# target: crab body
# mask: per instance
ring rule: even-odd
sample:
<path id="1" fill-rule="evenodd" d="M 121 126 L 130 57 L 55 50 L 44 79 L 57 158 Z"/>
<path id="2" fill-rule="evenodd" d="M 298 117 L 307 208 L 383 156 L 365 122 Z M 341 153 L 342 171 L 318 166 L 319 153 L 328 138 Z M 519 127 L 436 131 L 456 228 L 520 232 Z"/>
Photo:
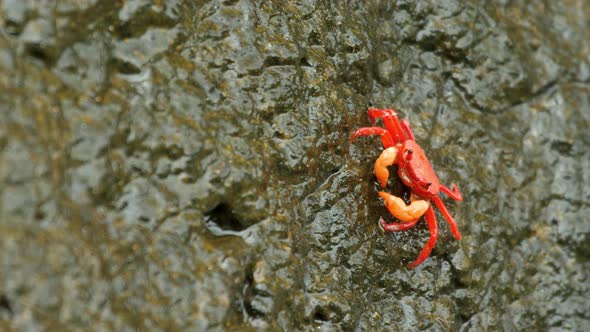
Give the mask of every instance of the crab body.
<path id="1" fill-rule="evenodd" d="M 398 174 L 404 185 L 408 186 L 414 194 L 422 198 L 428 199 L 439 194 L 440 188 L 440 183 L 429 160 L 420 146 L 415 141 L 409 140 L 405 140 L 398 149 Z"/>
<path id="2" fill-rule="evenodd" d="M 382 119 L 385 127 L 366 127 L 360 128 L 352 135 L 351 140 L 361 136 L 379 135 L 385 148 L 375 163 L 375 174 L 381 186 L 386 187 L 389 176 L 388 166 L 398 164 L 398 175 L 404 185 L 410 189 L 411 193 L 410 203 L 408 206 L 401 198 L 382 191 L 378 195 L 384 200 L 384 204 L 391 214 L 402 222 L 386 223 L 381 217 L 379 223 L 383 230 L 387 232 L 408 230 L 416 225 L 422 215 L 424 215 L 430 232 L 430 237 L 415 261 L 409 264 L 410 269 L 417 266 L 427 259 L 436 243 L 438 231 L 435 215 L 431 202 L 439 209 L 449 224 L 454 236 L 458 241 L 461 237 L 455 221 L 438 195 L 442 191 L 454 200 L 461 201 L 463 197 L 455 184 L 452 190 L 441 184 L 431 164 L 423 150 L 416 142 L 407 120 L 399 121 L 396 113 L 390 109 L 379 109 L 369 108 L 368 113 L 372 124 L 378 118 Z"/>

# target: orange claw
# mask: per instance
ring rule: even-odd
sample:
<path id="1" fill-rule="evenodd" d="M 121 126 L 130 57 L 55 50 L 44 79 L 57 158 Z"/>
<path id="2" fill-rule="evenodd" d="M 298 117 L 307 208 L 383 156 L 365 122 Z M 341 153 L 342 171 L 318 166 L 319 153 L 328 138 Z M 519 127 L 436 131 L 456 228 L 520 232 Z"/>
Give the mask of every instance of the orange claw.
<path id="1" fill-rule="evenodd" d="M 400 198 L 396 196 L 380 191 L 378 194 L 384 201 L 385 206 L 394 217 L 404 222 L 409 222 L 414 221 L 422 216 L 426 211 L 429 207 L 428 202 L 424 200 L 413 200 L 410 205 L 406 205 L 404 201 Z"/>
<path id="2" fill-rule="evenodd" d="M 383 151 L 375 163 L 375 175 L 379 182 L 382 188 L 387 185 L 389 174 L 387 167 L 392 165 L 395 163 L 398 151 L 396 147 L 389 147 Z"/>

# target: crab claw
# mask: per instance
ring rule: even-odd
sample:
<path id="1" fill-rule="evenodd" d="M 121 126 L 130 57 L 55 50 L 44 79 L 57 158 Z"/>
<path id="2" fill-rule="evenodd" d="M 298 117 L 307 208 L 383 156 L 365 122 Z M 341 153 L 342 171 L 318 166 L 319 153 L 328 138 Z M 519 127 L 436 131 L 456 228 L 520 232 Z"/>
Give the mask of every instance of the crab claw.
<path id="1" fill-rule="evenodd" d="M 383 151 L 379 157 L 376 161 L 374 167 L 375 175 L 380 183 L 381 187 L 385 187 L 387 184 L 389 173 L 387 167 L 393 165 L 396 161 L 398 149 L 394 147 L 389 147 Z"/>
<path id="2" fill-rule="evenodd" d="M 423 200 L 416 200 L 412 201 L 410 205 L 406 205 L 404 201 L 400 198 L 382 191 L 381 190 L 378 194 L 384 201 L 385 206 L 394 217 L 404 222 L 413 222 L 420 218 L 426 211 L 429 207 L 428 202 Z"/>

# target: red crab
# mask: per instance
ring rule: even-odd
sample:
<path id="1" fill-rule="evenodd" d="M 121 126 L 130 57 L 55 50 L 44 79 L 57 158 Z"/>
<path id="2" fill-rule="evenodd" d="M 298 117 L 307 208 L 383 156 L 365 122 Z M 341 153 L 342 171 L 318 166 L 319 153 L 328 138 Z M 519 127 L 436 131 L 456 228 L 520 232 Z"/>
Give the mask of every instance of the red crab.
<path id="1" fill-rule="evenodd" d="M 456 201 L 462 201 L 462 196 L 456 185 L 452 185 L 452 190 L 440 183 L 430 163 L 421 147 L 416 143 L 408 121 L 404 119 L 400 122 L 395 111 L 388 109 L 381 109 L 369 108 L 368 113 L 371 123 L 375 124 L 375 119 L 382 118 L 385 128 L 375 126 L 359 128 L 351 137 L 351 141 L 360 136 L 379 135 L 385 149 L 375 163 L 375 174 L 381 186 L 385 187 L 388 181 L 389 173 L 387 167 L 394 164 L 398 164 L 398 174 L 403 183 L 411 189 L 411 205 L 406 205 L 402 198 L 380 191 L 379 196 L 383 198 L 385 205 L 392 215 L 402 222 L 386 223 L 383 218 L 379 218 L 380 225 L 385 232 L 404 231 L 414 227 L 422 215 L 424 215 L 430 232 L 430 237 L 415 261 L 409 264 L 409 268 L 416 267 L 427 259 L 435 245 L 438 235 L 438 228 L 433 208 L 430 204 L 431 200 L 441 212 L 449 224 L 454 236 L 458 241 L 461 237 L 455 221 L 438 195 L 440 190 Z"/>

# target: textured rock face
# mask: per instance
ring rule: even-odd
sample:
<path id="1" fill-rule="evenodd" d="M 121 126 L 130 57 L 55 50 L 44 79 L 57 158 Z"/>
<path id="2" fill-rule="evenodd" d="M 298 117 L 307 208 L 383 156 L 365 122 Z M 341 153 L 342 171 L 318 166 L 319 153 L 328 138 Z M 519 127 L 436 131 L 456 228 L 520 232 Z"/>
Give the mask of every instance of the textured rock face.
<path id="1" fill-rule="evenodd" d="M 590 8 L 584 0 L 556 3 L 500 2 L 496 5 L 454 1 L 297 1 L 63 1 L 53 2 L 4 0 L 0 6 L 0 330 L 195 330 L 386 330 L 582 330 L 590 325 L 590 235 L 590 48 Z M 383 234 L 376 225 L 379 216 L 390 218 L 379 200 L 371 165 L 382 150 L 377 138 L 347 142 L 352 130 L 368 125 L 366 107 L 397 107 L 408 120 L 444 184 L 458 183 L 465 198 L 459 205 L 445 199 L 464 237 L 455 242 L 442 216 L 437 214 L 442 235 L 429 260 L 414 270 L 405 269 L 429 236 L 425 225 L 394 235 Z M 393 178 L 387 191 L 401 195 L 403 187 Z"/>

